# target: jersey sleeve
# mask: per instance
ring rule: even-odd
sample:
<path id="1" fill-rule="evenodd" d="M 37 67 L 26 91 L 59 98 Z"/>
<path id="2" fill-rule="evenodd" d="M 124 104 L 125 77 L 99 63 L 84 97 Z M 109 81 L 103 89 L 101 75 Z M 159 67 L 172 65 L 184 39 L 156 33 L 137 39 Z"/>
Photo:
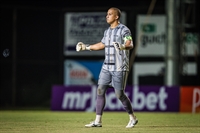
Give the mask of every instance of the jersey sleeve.
<path id="1" fill-rule="evenodd" d="M 105 29 L 103 37 L 101 40 L 102 43 L 105 44 L 105 38 L 107 29 L 106 31 Z"/>
<path id="2" fill-rule="evenodd" d="M 124 42 L 124 43 L 128 40 L 132 40 L 132 35 L 130 30 L 126 27 L 126 29 L 125 27 L 122 33 L 122 35 Z"/>

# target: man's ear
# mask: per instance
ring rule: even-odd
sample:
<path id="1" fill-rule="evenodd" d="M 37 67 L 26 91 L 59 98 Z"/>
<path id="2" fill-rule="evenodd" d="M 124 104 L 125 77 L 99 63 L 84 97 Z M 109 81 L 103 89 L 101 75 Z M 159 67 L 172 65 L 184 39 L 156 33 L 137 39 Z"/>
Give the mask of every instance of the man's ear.
<path id="1" fill-rule="evenodd" d="M 116 19 L 120 18 L 118 17 L 120 16 L 116 16 Z"/>

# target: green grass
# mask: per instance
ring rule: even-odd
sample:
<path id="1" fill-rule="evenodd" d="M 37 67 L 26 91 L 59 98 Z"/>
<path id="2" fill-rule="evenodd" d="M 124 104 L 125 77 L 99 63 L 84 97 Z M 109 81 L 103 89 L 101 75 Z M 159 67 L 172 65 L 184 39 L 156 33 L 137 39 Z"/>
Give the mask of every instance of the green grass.
<path id="1" fill-rule="evenodd" d="M 182 113 L 162 113 L 136 112 L 139 122 L 134 128 L 130 129 L 126 129 L 125 127 L 128 122 L 128 115 L 124 112 L 104 112 L 103 119 L 103 128 L 85 128 L 84 125 L 95 119 L 95 113 L 79 112 L 63 112 L 41 111 L 4 111 L 0 110 L 0 133 L 200 133 L 200 114 Z"/>

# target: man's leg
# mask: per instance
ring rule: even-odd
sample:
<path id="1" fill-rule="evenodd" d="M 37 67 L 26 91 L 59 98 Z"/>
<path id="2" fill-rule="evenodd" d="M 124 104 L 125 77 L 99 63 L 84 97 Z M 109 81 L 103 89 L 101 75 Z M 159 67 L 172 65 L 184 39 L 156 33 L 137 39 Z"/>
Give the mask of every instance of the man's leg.
<path id="1" fill-rule="evenodd" d="M 125 94 L 123 90 L 115 90 L 115 93 L 117 97 L 121 102 L 124 108 L 128 114 L 133 114 L 133 110 L 130 100 Z"/>
<path id="2" fill-rule="evenodd" d="M 106 101 L 106 97 L 105 94 L 108 87 L 107 85 L 99 85 L 97 90 L 97 94 L 96 107 L 96 117 L 95 122 L 100 122 L 101 124 L 101 118 L 103 114 L 103 112 L 105 105 Z"/>
<path id="3" fill-rule="evenodd" d="M 115 92 L 117 97 L 121 102 L 124 108 L 129 115 L 130 120 L 129 121 L 128 126 L 127 124 L 126 128 L 131 128 L 135 126 L 138 122 L 138 121 L 135 115 L 134 115 L 132 106 L 130 100 L 126 95 L 124 92 L 124 90 L 116 90 L 115 88 Z"/>
<path id="4" fill-rule="evenodd" d="M 96 116 L 95 121 L 94 121 L 89 124 L 85 125 L 87 127 L 102 127 L 102 118 L 103 112 L 105 105 L 106 101 L 106 97 L 105 94 L 108 87 L 107 85 L 99 85 L 97 89 L 97 93 L 96 106 Z"/>

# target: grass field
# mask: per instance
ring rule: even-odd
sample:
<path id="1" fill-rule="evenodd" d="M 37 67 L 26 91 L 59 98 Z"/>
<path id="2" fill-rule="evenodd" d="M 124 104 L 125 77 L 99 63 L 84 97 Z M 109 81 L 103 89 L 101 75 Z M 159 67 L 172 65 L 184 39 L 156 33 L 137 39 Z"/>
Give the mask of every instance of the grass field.
<path id="1" fill-rule="evenodd" d="M 200 133 L 200 114 L 182 113 L 164 113 L 136 112 L 139 122 L 134 128 L 130 129 L 126 129 L 125 127 L 128 122 L 128 115 L 124 112 L 104 112 L 103 119 L 103 128 L 85 128 L 84 125 L 87 124 L 95 118 L 95 113 L 81 112 L 63 112 L 41 111 L 4 111 L 0 110 L 0 133 Z"/>

